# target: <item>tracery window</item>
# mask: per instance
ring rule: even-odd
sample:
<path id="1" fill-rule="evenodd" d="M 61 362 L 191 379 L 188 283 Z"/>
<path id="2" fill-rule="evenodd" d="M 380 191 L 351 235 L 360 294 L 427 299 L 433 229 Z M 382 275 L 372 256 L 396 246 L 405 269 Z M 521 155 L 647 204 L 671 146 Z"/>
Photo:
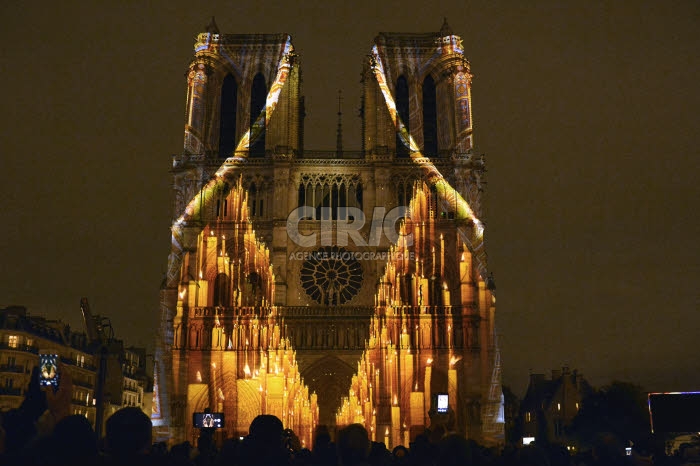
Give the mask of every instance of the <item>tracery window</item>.
<path id="1" fill-rule="evenodd" d="M 312 220 L 319 220 L 340 219 L 345 220 L 352 219 L 352 215 L 342 208 L 354 207 L 362 210 L 363 198 L 362 184 L 358 175 L 302 175 L 298 190 L 298 207 L 309 206 L 314 208 L 315 216 Z"/>
<path id="2" fill-rule="evenodd" d="M 316 302 L 323 305 L 341 305 L 353 299 L 358 293 L 362 285 L 363 277 L 362 267 L 351 252 L 336 246 L 327 246 L 314 251 L 303 264 L 300 273 L 301 284 L 308 296 Z"/>

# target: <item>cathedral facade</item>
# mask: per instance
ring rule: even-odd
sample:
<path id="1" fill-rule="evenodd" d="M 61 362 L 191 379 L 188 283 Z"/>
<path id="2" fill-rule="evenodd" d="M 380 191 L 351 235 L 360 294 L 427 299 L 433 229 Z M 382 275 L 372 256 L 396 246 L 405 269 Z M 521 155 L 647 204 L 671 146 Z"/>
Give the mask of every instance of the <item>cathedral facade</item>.
<path id="1" fill-rule="evenodd" d="M 485 164 L 473 150 L 470 66 L 463 53 L 461 39 L 444 26 L 439 32 L 415 34 L 380 33 L 363 67 L 362 150 L 344 151 L 340 142 L 334 150 L 320 151 L 304 149 L 304 109 L 300 61 L 287 34 L 221 34 L 213 23 L 197 37 L 194 57 L 188 69 L 183 153 L 173 156 L 174 207 L 168 273 L 162 287 L 152 421 L 157 434 L 178 439 L 192 439 L 192 414 L 206 410 L 224 413 L 226 435 L 245 435 L 250 422 L 257 414 L 275 414 L 309 446 L 315 425 L 363 423 L 375 439 L 396 447 L 441 419 L 475 440 L 494 443 L 502 439 L 500 365 L 495 326 L 494 285 L 487 272 L 481 220 Z M 435 417 L 436 393 L 448 394 L 448 414 Z"/>

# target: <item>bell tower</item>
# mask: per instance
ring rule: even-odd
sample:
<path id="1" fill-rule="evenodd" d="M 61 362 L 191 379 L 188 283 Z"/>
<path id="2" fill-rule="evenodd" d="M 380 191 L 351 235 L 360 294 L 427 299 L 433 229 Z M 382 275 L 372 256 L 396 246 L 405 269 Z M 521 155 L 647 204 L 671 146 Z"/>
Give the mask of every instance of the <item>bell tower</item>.
<path id="1" fill-rule="evenodd" d="M 262 411 L 284 419 L 311 442 L 310 435 L 317 421 L 316 398 L 301 379 L 293 350 L 273 304 L 277 291 L 270 248 L 274 227 L 271 219 L 287 210 L 278 201 L 286 197 L 274 190 L 288 182 L 288 161 L 300 155 L 303 116 L 300 65 L 288 34 L 222 35 L 213 19 L 204 33 L 198 34 L 194 47 L 194 56 L 187 70 L 183 151 L 173 157 L 172 175 L 174 195 L 171 251 L 167 276 L 161 287 L 161 323 L 157 337 L 153 421 L 156 435 L 192 440 L 191 414 L 208 409 L 225 414 L 227 433 L 246 433 L 251 420 Z M 297 412 L 293 420 L 288 413 Z"/>
<path id="2" fill-rule="evenodd" d="M 365 151 L 370 154 L 394 153 L 396 158 L 406 158 L 410 152 L 420 151 L 423 155 L 433 158 L 448 157 L 453 153 L 468 153 L 473 147 L 471 108 L 471 86 L 472 76 L 469 62 L 463 54 L 462 38 L 453 34 L 446 20 L 439 33 L 414 34 L 400 33 L 380 33 L 375 40 L 375 47 L 381 59 L 386 83 L 376 81 L 372 68 L 376 62 L 374 56 L 366 63 L 363 72 L 363 143 Z M 385 83 L 393 98 L 392 108 L 386 108 L 380 85 Z M 411 148 L 409 141 L 400 135 L 404 130 L 416 144 Z M 399 118 L 395 124 L 390 113 L 394 113 Z"/>

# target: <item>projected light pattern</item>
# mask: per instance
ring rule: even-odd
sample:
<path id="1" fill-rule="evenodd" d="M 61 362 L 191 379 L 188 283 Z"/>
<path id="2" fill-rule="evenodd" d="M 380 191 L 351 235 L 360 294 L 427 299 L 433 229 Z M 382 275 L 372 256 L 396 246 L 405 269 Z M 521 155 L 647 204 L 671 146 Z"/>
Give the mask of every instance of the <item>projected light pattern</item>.
<path id="1" fill-rule="evenodd" d="M 285 426 L 307 425 L 309 437 L 318 418 L 318 405 L 309 394 L 293 356 L 292 342 L 313 341 L 304 349 L 326 350 L 332 340 L 312 328 L 300 339 L 271 339 L 264 333 L 256 338 L 262 315 L 274 326 L 279 337 L 284 308 L 294 304 L 288 289 L 278 294 L 263 222 L 257 236 L 251 221 L 257 210 L 248 210 L 248 200 L 242 179 L 253 164 L 266 165 L 270 159 L 244 163 L 265 130 L 287 143 L 300 128 L 296 104 L 300 85 L 290 36 L 278 34 L 268 41 L 252 36 L 253 43 L 265 46 L 249 48 L 237 35 L 232 38 L 235 47 L 208 34 L 200 36 L 196 59 L 191 66 L 188 93 L 189 106 L 184 155 L 197 163 L 174 163 L 178 190 L 166 288 L 161 297 L 162 326 L 156 358 L 160 360 L 153 411 L 154 426 L 172 426 L 178 436 L 180 412 L 172 402 L 187 397 L 187 409 L 198 407 L 206 392 L 210 402 L 221 404 L 238 430 L 246 428 L 256 413 L 267 412 L 282 418 Z M 391 444 L 409 443 L 407 424 L 417 428 L 427 419 L 422 411 L 430 397 L 431 371 L 448 375 L 432 385 L 443 385 L 463 419 L 482 419 L 469 428 L 491 436 L 499 433 L 500 383 L 500 356 L 495 338 L 493 289 L 487 286 L 483 226 L 471 206 L 478 207 L 469 196 L 470 205 L 421 151 L 422 137 L 407 123 L 425 118 L 417 112 L 399 115 L 395 96 L 391 93 L 392 73 L 403 65 L 377 41 L 371 53 L 372 71 L 391 119 L 382 116 L 375 129 L 393 141 L 390 123 L 412 159 L 409 164 L 397 163 L 396 170 L 421 171 L 420 182 L 414 185 L 409 218 L 399 226 L 401 239 L 387 251 L 388 260 L 376 267 L 384 269 L 374 290 L 374 310 L 363 357 L 348 402 L 340 423 L 357 422 L 359 412 L 369 423 L 376 412 L 391 410 L 391 419 L 380 430 L 391 436 Z M 460 153 L 471 147 L 470 73 L 457 36 L 443 34 L 440 38 L 432 36 L 416 48 L 414 43 L 404 46 L 409 52 L 408 61 L 423 73 L 453 73 L 435 109 L 452 113 L 448 136 L 434 134 L 435 145 Z M 266 76 L 276 73 L 263 102 L 255 91 L 255 112 L 238 119 L 250 127 L 237 127 L 238 143 L 230 139 L 226 150 L 232 155 L 222 165 L 211 166 L 208 151 L 216 137 L 216 113 L 210 114 L 208 104 L 215 104 L 220 75 L 232 70 L 219 68 L 222 57 L 241 66 L 244 84 L 264 63 Z M 327 308 L 370 298 L 371 293 L 362 293 L 363 269 L 358 260 L 319 260 L 319 253 L 333 257 L 346 250 L 328 245 L 294 269 L 287 264 L 276 268 L 279 277 L 296 275 L 299 297 Z M 463 374 L 482 388 L 478 406 L 464 397 Z M 266 218 L 277 218 L 277 209 L 268 208 L 273 199 L 264 198 Z M 199 333 L 207 321 L 214 322 L 211 339 Z M 300 418 L 297 403 L 304 403 L 304 412 L 313 414 L 313 422 Z M 238 330 L 232 331 L 225 318 L 236 314 Z M 338 348 L 352 336 L 340 328 Z M 292 143 L 284 156 L 291 158 L 301 144 Z M 263 211 L 263 200 L 253 195 L 251 203 Z M 290 381 L 301 390 L 297 396 L 285 387 Z M 286 358 L 291 362 L 281 373 L 276 366 Z M 464 157 L 464 174 L 476 167 Z M 377 92 L 370 77 L 365 83 L 367 91 Z M 212 361 L 199 367 L 199 359 L 205 353 Z M 379 95 L 372 95 L 372 107 L 381 106 Z M 465 179 L 465 193 L 474 187 Z M 213 127 L 214 137 L 202 138 Z M 235 243 L 241 233 L 249 239 Z M 236 225 L 245 225 L 245 232 L 238 232 Z M 268 147 L 277 147 L 276 141 L 268 140 Z M 271 120 L 279 102 L 278 116 Z M 416 243 L 409 244 L 409 231 Z"/>
<path id="2" fill-rule="evenodd" d="M 477 217 L 469 205 L 454 187 L 450 185 L 431 161 L 422 155 L 419 148 L 401 120 L 397 112 L 395 100 L 387 84 L 386 75 L 378 47 L 374 45 L 372 49 L 371 61 L 372 69 L 385 101 L 389 114 L 403 144 L 409 149 L 411 159 L 419 166 L 428 182 L 435 187 L 438 193 L 441 206 L 447 210 L 455 208 L 455 219 L 467 219 L 473 222 L 474 228 L 470 236 L 460 228 L 460 232 L 474 254 L 482 275 L 486 276 L 485 251 L 483 247 L 483 235 L 484 227 L 482 222 Z"/>
<path id="3" fill-rule="evenodd" d="M 266 97 L 266 103 L 260 114 L 251 128 L 246 131 L 240 141 L 235 151 L 238 157 L 239 152 L 248 149 L 251 142 L 254 142 L 260 135 L 264 128 L 268 127 L 271 116 L 277 104 L 281 92 L 288 77 L 291 66 L 290 59 L 293 52 L 293 48 L 291 44 L 291 37 L 288 37 L 279 63 L 276 77 Z M 228 170 L 225 164 L 217 171 L 217 176 L 223 176 Z"/>
<path id="4" fill-rule="evenodd" d="M 201 216 L 201 212 L 208 206 L 214 198 L 229 189 L 225 178 L 233 171 L 233 167 L 224 163 L 217 171 L 214 178 L 207 182 L 188 204 L 182 214 L 173 224 L 171 229 L 172 237 L 172 249 L 168 275 L 169 284 L 173 286 L 177 285 L 177 272 L 180 268 L 183 248 L 182 244 L 183 228 L 188 222 Z M 278 64 L 276 77 L 267 95 L 265 105 L 252 128 L 245 131 L 238 144 L 235 151 L 237 157 L 244 157 L 244 151 L 248 149 L 251 143 L 257 139 L 262 132 L 263 128 L 267 127 L 278 102 L 280 95 L 291 69 L 291 58 L 293 54 L 293 47 L 291 43 L 291 37 L 287 36 L 286 42 L 282 50 L 280 59 Z"/>
<path id="5" fill-rule="evenodd" d="M 486 286 L 486 261 L 483 243 L 483 225 L 469 205 L 445 179 L 429 158 L 424 157 L 401 117 L 390 89 L 378 41 L 371 51 L 370 64 L 400 142 L 408 149 L 411 159 L 420 169 L 426 182 L 415 183 L 409 206 L 410 215 L 400 226 L 399 241 L 389 248 L 387 261 L 375 297 L 375 312 L 370 325 L 370 334 L 350 389 L 336 415 L 337 426 L 361 422 L 372 435 L 372 441 L 384 431 L 384 443 L 388 445 L 408 444 L 411 430 L 424 427 L 426 410 L 431 404 L 431 390 L 440 385 L 433 382 L 433 369 L 447 375 L 447 390 L 456 416 L 464 416 L 465 411 L 478 409 L 484 439 L 502 439 L 503 427 L 500 354 L 494 328 L 487 333 L 474 328 L 454 330 L 469 319 L 476 288 L 489 294 L 479 305 L 478 316 L 495 303 L 492 288 Z M 470 407 L 464 396 L 462 381 L 477 375 L 464 376 L 475 368 L 470 364 L 457 364 L 462 358 L 458 351 L 484 345 L 492 349 L 480 356 L 490 359 L 478 375 L 482 387 L 488 386 L 488 392 L 483 393 L 480 408 Z M 457 68 L 456 110 L 460 119 L 458 129 L 467 144 L 471 125 L 468 79 L 461 68 Z M 434 192 L 443 211 L 455 211 L 457 241 L 446 241 L 455 229 L 440 230 L 449 224 L 437 221 L 432 212 Z M 462 54 L 454 35 L 441 37 L 439 44 L 445 54 Z M 381 420 L 377 413 L 388 408 L 391 416 Z M 456 265 L 445 258 L 462 254 Z M 432 313 L 445 307 L 444 318 Z M 481 277 L 471 276 L 473 263 Z M 411 244 L 406 241 L 408 231 L 413 231 Z M 434 333 L 428 321 L 441 329 Z M 440 354 L 441 348 L 448 348 L 447 354 Z M 440 276 L 441 283 L 430 283 Z M 452 319 L 459 315 L 461 323 Z"/>

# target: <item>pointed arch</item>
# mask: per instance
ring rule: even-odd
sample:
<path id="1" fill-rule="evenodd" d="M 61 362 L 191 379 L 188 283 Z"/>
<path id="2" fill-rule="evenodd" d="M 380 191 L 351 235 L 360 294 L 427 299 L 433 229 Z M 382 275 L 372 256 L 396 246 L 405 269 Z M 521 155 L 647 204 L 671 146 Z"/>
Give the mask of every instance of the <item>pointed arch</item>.
<path id="1" fill-rule="evenodd" d="M 435 82 L 430 74 L 423 81 L 422 89 L 423 121 L 424 154 L 428 156 L 437 156 L 438 152 L 437 117 L 437 98 Z"/>
<path id="2" fill-rule="evenodd" d="M 405 76 L 401 75 L 397 80 L 396 89 L 396 104 L 397 112 L 401 122 L 404 124 L 406 130 L 410 135 L 409 112 L 409 93 L 408 82 Z M 397 131 L 396 140 L 396 156 L 399 158 L 407 158 L 410 154 L 408 149 L 401 139 Z"/>
<path id="3" fill-rule="evenodd" d="M 220 112 L 219 149 L 219 157 L 224 158 L 229 157 L 236 148 L 237 95 L 238 89 L 236 81 L 232 74 L 228 73 L 224 79 L 221 87 Z"/>
<path id="4" fill-rule="evenodd" d="M 333 355 L 325 355 L 305 368 L 301 368 L 301 375 L 309 387 L 309 391 L 324 394 L 318 398 L 320 422 L 329 425 L 333 424 L 336 412 L 342 401 L 343 395 L 347 393 L 347 389 L 351 384 L 355 368 L 343 360 Z M 322 329 L 320 325 L 317 330 L 325 336 L 330 333 L 330 329 Z M 316 345 L 320 348 L 321 342 L 317 340 Z"/>
<path id="5" fill-rule="evenodd" d="M 259 72 L 253 80 L 251 92 L 250 117 L 250 121 L 251 135 L 257 135 L 256 139 L 251 138 L 249 150 L 251 157 L 264 157 L 265 153 L 265 131 L 266 109 L 265 109 L 267 94 L 267 87 L 264 76 Z"/>
<path id="6" fill-rule="evenodd" d="M 298 207 L 301 207 L 306 206 L 306 186 L 302 183 L 300 183 L 298 190 Z"/>

